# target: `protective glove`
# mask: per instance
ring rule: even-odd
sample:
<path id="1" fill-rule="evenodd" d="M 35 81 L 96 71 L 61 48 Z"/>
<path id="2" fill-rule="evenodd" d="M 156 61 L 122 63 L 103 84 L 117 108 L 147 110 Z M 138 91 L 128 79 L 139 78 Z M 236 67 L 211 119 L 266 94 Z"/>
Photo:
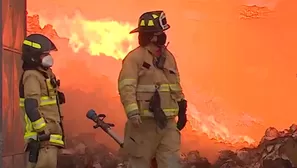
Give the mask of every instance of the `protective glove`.
<path id="1" fill-rule="evenodd" d="M 187 117 L 186 113 L 187 109 L 187 101 L 183 99 L 182 100 L 178 102 L 179 108 L 178 117 L 177 128 L 181 131 L 185 126 L 187 122 Z"/>
<path id="2" fill-rule="evenodd" d="M 181 131 L 185 126 L 187 122 L 187 118 L 186 114 L 180 115 L 179 113 L 178 117 L 177 128 Z"/>
<path id="3" fill-rule="evenodd" d="M 140 124 L 142 124 L 142 121 L 140 115 L 136 114 L 137 115 L 130 116 L 129 119 L 134 127 L 137 128 L 139 128 Z"/>
<path id="4" fill-rule="evenodd" d="M 61 104 L 67 103 L 66 102 L 65 96 L 63 92 L 58 91 L 57 93 L 60 105 Z"/>
<path id="5" fill-rule="evenodd" d="M 39 141 L 46 141 L 50 139 L 50 132 L 46 131 L 40 131 L 42 132 L 38 132 L 38 137 Z"/>

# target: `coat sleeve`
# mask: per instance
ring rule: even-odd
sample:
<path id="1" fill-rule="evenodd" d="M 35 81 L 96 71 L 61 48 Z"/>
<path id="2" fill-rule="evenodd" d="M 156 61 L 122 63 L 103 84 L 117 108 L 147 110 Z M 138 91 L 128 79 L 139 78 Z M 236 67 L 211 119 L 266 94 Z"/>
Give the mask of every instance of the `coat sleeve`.
<path id="1" fill-rule="evenodd" d="M 30 98 L 38 100 L 38 104 L 40 104 L 41 92 L 40 83 L 37 76 L 34 74 L 29 73 L 25 73 L 23 78 L 24 90 L 24 94 L 25 98 Z"/>
<path id="2" fill-rule="evenodd" d="M 177 79 L 176 79 L 178 87 L 179 88 L 180 88 L 178 92 L 177 93 L 178 99 L 179 101 L 185 98 L 182 87 L 180 81 L 180 73 L 179 72 L 177 63 L 175 58 L 172 54 L 172 57 L 174 61 L 176 72 Z"/>
<path id="3" fill-rule="evenodd" d="M 138 107 L 136 99 L 136 89 L 138 78 L 138 65 L 133 54 L 134 53 L 129 53 L 124 59 L 122 64 L 122 68 L 119 75 L 118 82 L 118 89 L 120 96 L 121 101 L 124 107 L 126 114 L 128 118 L 139 113 Z"/>
<path id="4" fill-rule="evenodd" d="M 24 104 L 25 112 L 27 116 L 31 122 L 34 129 L 35 130 L 38 132 L 43 131 L 46 126 L 45 120 L 42 118 L 40 114 L 38 109 L 40 105 L 41 96 L 41 92 L 40 83 L 37 76 L 33 73 L 27 72 L 26 71 L 23 78 L 24 92 Z"/>

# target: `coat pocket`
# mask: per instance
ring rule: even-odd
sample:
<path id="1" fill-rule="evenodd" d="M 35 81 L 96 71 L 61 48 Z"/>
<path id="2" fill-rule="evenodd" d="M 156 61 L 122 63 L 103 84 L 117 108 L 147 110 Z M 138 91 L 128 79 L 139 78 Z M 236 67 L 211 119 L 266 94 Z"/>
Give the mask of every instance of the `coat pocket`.
<path id="1" fill-rule="evenodd" d="M 145 111 L 149 109 L 149 104 L 150 100 L 153 95 L 153 93 L 137 93 L 136 96 L 137 101 L 140 113 L 144 113 Z"/>

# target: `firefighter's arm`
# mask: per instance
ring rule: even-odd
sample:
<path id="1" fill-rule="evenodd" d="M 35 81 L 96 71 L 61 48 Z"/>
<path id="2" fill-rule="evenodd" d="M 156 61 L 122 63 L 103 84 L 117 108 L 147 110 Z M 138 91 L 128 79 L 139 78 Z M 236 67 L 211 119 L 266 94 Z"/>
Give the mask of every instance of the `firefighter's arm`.
<path id="1" fill-rule="evenodd" d="M 177 63 L 174 57 L 175 56 L 172 56 L 174 61 L 176 73 L 176 76 L 177 80 L 176 78 L 177 83 L 176 81 L 177 87 L 178 89 L 179 87 L 178 96 L 178 101 L 183 100 L 185 98 L 182 87 L 180 81 L 180 74 L 178 68 Z"/>
<path id="2" fill-rule="evenodd" d="M 186 102 L 185 97 L 181 86 L 180 79 L 180 75 L 176 61 L 173 55 L 172 56 L 175 67 L 176 75 L 176 79 L 177 89 L 178 87 L 179 91 L 177 91 L 178 104 L 179 108 L 178 116 L 177 127 L 180 131 L 184 128 L 187 122 L 187 114 L 186 116 L 187 108 L 187 100 Z"/>
<path id="3" fill-rule="evenodd" d="M 134 56 L 130 53 L 124 59 L 122 64 L 122 68 L 119 75 L 118 82 L 118 89 L 120 96 L 121 101 L 124 107 L 127 117 L 130 118 L 135 115 L 139 115 L 139 111 L 138 106 L 136 100 L 136 89 L 138 78 L 138 66 Z"/>
<path id="4" fill-rule="evenodd" d="M 44 119 L 40 114 L 38 108 L 40 104 L 41 96 L 41 92 L 40 83 L 36 75 L 28 73 L 25 73 L 23 78 L 24 90 L 24 99 L 25 97 L 24 104 L 25 112 L 31 122 L 33 127 L 35 131 L 40 132 L 42 132 L 46 126 L 45 120 Z"/>

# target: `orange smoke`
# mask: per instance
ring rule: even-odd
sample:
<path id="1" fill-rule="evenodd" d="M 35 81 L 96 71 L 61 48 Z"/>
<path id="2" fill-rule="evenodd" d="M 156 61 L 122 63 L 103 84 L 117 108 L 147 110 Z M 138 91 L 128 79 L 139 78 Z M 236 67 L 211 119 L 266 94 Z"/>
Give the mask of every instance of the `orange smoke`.
<path id="1" fill-rule="evenodd" d="M 182 2 L 178 1 L 157 1 L 147 8 L 147 2 L 123 1 L 105 1 L 91 0 L 87 2 L 62 0 L 58 1 L 47 1 L 47 7 L 35 0 L 28 0 L 29 14 L 39 14 L 41 27 L 50 23 L 56 31 L 59 38 L 53 34 L 52 38 L 58 46 L 59 52 L 55 53 L 55 70 L 61 78 L 63 87 L 74 90 L 79 89 L 81 93 L 97 96 L 103 92 L 100 99 L 109 99 L 104 103 L 109 103 L 108 110 L 112 120 L 122 124 L 125 118 L 118 99 L 116 87 L 116 80 L 121 64 L 120 59 L 124 58 L 127 52 L 137 45 L 137 39 L 135 35 L 129 35 L 129 31 L 137 24 L 137 18 L 143 11 L 155 9 L 164 9 L 172 27 L 168 32 L 170 43 L 169 47 L 174 53 L 178 62 L 184 89 L 189 103 L 189 123 L 187 128 L 183 133 L 185 143 L 195 140 L 195 144 L 184 145 L 193 148 L 202 148 L 206 145 L 197 143 L 203 141 L 196 136 L 205 134 L 211 139 L 233 145 L 243 145 L 254 144 L 263 134 L 265 128 L 271 125 L 281 128 L 287 127 L 293 122 L 297 108 L 294 103 L 297 97 L 296 76 L 297 69 L 295 65 L 297 52 L 295 48 L 297 36 L 294 18 L 297 14 L 295 9 L 296 1 L 292 0 L 257 1 L 247 0 L 229 0 L 228 2 L 215 0 Z M 87 104 L 96 106 L 96 98 L 84 101 L 82 110 L 87 110 Z M 74 120 L 83 117 L 84 113 L 73 112 L 69 117 Z M 89 126 L 77 129 L 83 131 L 90 129 Z M 97 106 L 106 105 L 98 102 Z M 79 99 L 72 103 L 80 103 Z M 67 109 L 73 105 L 65 105 Z M 83 78 L 77 80 L 78 76 Z M 99 91 L 100 86 L 103 91 Z M 249 7 L 253 5 L 259 6 Z"/>

